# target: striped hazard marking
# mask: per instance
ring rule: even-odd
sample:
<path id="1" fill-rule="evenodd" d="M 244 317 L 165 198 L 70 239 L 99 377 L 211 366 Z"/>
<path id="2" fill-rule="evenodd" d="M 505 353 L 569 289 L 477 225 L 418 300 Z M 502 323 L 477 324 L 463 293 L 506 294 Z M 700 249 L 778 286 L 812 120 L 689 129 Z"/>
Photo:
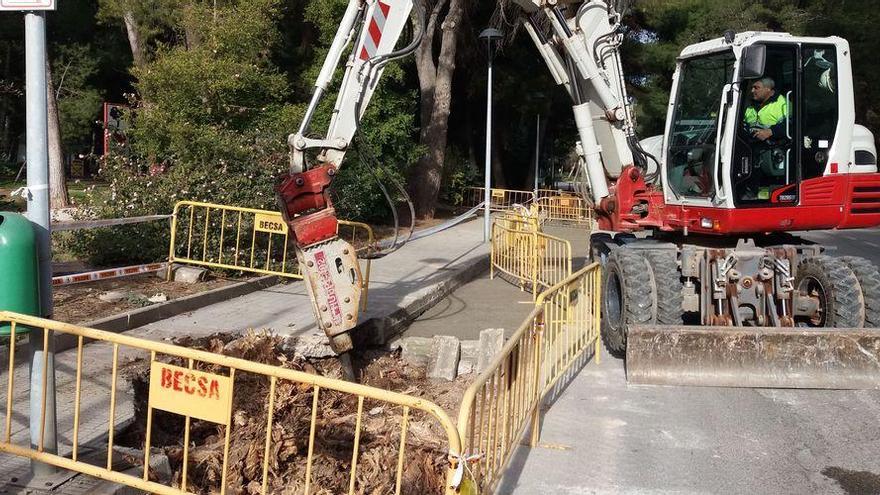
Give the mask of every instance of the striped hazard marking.
<path id="1" fill-rule="evenodd" d="M 375 57 L 382 37 L 382 33 L 391 7 L 380 0 L 374 10 L 372 18 L 370 22 L 368 32 L 364 39 L 363 46 L 360 55 L 360 59 L 365 61 Z"/>

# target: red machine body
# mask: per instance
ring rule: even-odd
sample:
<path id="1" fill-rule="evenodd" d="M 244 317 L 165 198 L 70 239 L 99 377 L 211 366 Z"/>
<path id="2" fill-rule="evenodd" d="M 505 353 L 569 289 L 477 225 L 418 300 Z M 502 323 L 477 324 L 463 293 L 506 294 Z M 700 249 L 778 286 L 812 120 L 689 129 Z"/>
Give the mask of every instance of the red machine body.
<path id="1" fill-rule="evenodd" d="M 807 180 L 800 183 L 800 204 L 793 206 L 773 206 L 725 208 L 673 205 L 667 205 L 661 190 L 645 183 L 644 175 L 635 166 L 627 166 L 611 189 L 611 195 L 603 200 L 597 209 L 599 227 L 603 230 L 630 232 L 651 229 L 718 235 L 739 235 L 810 230 L 872 228 L 880 225 L 880 173 L 864 174 L 835 174 Z M 793 185 L 776 191 L 789 190 Z"/>

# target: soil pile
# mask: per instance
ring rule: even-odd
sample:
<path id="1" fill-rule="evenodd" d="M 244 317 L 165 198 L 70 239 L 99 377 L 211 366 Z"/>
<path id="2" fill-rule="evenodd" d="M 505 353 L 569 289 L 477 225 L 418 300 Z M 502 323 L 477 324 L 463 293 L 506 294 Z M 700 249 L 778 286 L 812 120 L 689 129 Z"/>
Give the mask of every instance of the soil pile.
<path id="1" fill-rule="evenodd" d="M 306 384 L 279 380 L 276 385 L 268 474 L 268 493 L 301 493 L 305 486 L 314 389 Z M 226 494 L 261 494 L 270 382 L 267 377 L 236 371 Z M 318 393 L 311 474 L 310 493 L 327 494 L 348 493 L 358 410 L 358 397 L 322 388 Z M 355 491 L 362 494 L 394 493 L 403 411 L 401 407 L 366 399 L 362 408 Z M 463 379 L 449 383 L 425 379 L 425 370 L 410 366 L 395 354 L 370 350 L 352 360 L 360 383 L 425 398 L 443 407 L 453 418 L 467 384 Z M 400 493 L 409 494 L 443 493 L 447 463 L 447 435 L 433 417 L 419 411 L 410 411 Z M 220 334 L 201 339 L 181 338 L 178 345 L 340 379 L 344 373 L 338 359 L 307 360 L 288 351 L 281 338 L 269 334 L 252 332 L 242 337 Z M 187 488 L 197 493 L 218 493 L 221 481 L 225 427 L 194 419 L 191 423 Z M 182 480 L 184 423 L 183 417 L 154 410 L 151 447 L 162 449 L 171 462 L 175 487 Z M 149 371 L 145 362 L 128 370 L 136 395 L 136 422 L 127 432 L 124 442 L 132 447 L 143 448 L 147 405 Z M 198 370 L 227 375 L 226 368 L 196 363 Z M 169 360 L 173 365 L 188 366 L 180 360 Z"/>

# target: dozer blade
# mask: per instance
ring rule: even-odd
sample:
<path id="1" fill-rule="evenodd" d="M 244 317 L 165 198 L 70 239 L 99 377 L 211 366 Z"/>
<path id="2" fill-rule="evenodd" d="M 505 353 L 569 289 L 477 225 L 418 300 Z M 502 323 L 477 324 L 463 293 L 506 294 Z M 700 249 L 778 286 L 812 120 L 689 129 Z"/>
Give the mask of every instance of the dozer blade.
<path id="1" fill-rule="evenodd" d="M 627 331 L 626 366 L 627 382 L 638 384 L 732 387 L 841 389 L 880 389 L 880 329 L 687 327 L 669 326 L 633 326 Z"/>

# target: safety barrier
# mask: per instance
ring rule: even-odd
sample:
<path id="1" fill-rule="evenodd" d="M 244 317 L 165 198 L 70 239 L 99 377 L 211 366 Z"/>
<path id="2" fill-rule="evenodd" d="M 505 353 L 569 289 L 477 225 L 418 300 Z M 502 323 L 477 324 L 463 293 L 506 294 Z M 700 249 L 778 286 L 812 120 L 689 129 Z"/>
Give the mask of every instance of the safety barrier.
<path id="1" fill-rule="evenodd" d="M 457 493 L 452 487 L 461 477 L 459 432 L 442 408 L 424 399 L 289 369 L 123 335 L 1 311 L 0 322 L 11 326 L 4 435 L 0 441 L 0 451 L 153 493 L 173 495 L 185 494 L 201 463 L 192 458 L 190 435 L 193 426 L 216 428 L 216 452 L 222 452 L 215 477 L 200 476 L 215 485 L 204 490 L 224 494 L 228 485 L 231 434 L 234 429 L 260 427 L 266 438 L 258 448 L 262 472 L 253 475 L 261 481 L 261 493 L 265 494 L 273 479 L 270 469 L 270 453 L 291 441 L 273 429 L 277 400 L 305 393 L 302 410 L 303 426 L 308 425 L 307 448 L 295 449 L 292 455 L 306 462 L 302 481 L 305 493 L 321 488 L 312 473 L 315 452 L 327 444 L 322 434 L 343 428 L 351 447 L 350 460 L 337 458 L 338 468 L 349 472 L 347 488 L 328 492 L 364 493 L 370 490 L 358 476 L 359 466 L 375 468 L 376 457 L 362 436 L 363 425 L 377 417 L 387 424 L 399 423 L 397 453 L 388 463 L 395 467 L 393 482 L 397 495 L 405 484 L 404 467 L 407 458 L 407 434 L 413 422 L 420 430 L 429 425 L 438 426 L 445 436 L 439 448 L 448 455 L 445 493 Z M 47 394 L 40 395 L 39 441 L 32 447 L 19 401 L 27 407 L 27 393 L 15 394 L 16 329 L 24 327 L 43 333 L 46 344 L 52 332 L 77 339 L 76 364 L 64 372 L 76 375 L 57 380 L 59 402 L 69 399 L 73 406 L 72 424 L 59 424 L 59 438 L 68 439 L 57 454 L 47 452 L 45 437 Z M 126 405 L 127 414 L 143 414 L 137 419 L 146 423 L 143 467 L 126 473 L 115 463 L 113 453 L 123 401 L 118 393 L 120 370 L 136 358 L 144 358 L 150 367 L 146 410 L 130 412 L 130 404 Z M 183 430 L 177 444 L 181 446 L 181 474 L 174 487 L 151 480 L 150 455 L 155 410 L 175 414 L 182 420 Z M 358 412 L 344 421 L 317 421 L 319 408 L 334 407 L 347 402 Z M 236 387 L 261 381 L 269 390 L 266 397 L 243 397 L 236 402 Z M 83 418 L 92 418 L 106 405 L 107 422 L 103 431 L 81 424 Z M 234 412 L 243 408 L 265 415 L 261 423 L 240 422 Z M 112 367 L 109 377 L 84 371 L 84 364 L 91 370 L 98 369 L 102 356 Z M 44 346 L 41 377 L 47 377 L 48 353 Z M 93 450 L 85 445 L 93 445 L 103 437 L 106 447 Z M 23 369 L 18 378 L 27 379 Z M 17 431 L 13 436 L 13 420 Z"/>
<path id="2" fill-rule="evenodd" d="M 458 428 L 463 448 L 463 458 L 468 459 L 470 477 L 481 493 L 492 493 L 518 445 L 530 427 L 529 444 L 534 448 L 539 440 L 541 405 L 546 396 L 577 370 L 576 365 L 593 356 L 598 363 L 600 348 L 600 295 L 601 273 L 599 264 L 592 264 L 553 286 L 538 297 L 535 308 L 504 346 L 484 372 L 479 375 L 466 391 L 459 414 Z"/>
<path id="3" fill-rule="evenodd" d="M 176 203 L 172 221 L 168 260 L 169 265 L 168 278 L 172 263 L 179 263 L 297 279 L 301 279 L 298 262 L 293 252 L 289 248 L 289 228 L 279 212 L 190 201 Z M 362 309 L 366 308 L 369 287 L 371 260 L 362 258 L 375 248 L 375 239 L 371 226 L 362 223 L 339 220 L 338 235 L 352 244 L 362 259 L 363 287 Z"/>
<path id="4" fill-rule="evenodd" d="M 536 192 L 536 200 L 544 197 L 557 196 L 570 196 L 574 193 L 564 191 L 557 189 L 538 189 Z"/>
<path id="5" fill-rule="evenodd" d="M 490 211 L 504 211 L 512 208 L 516 205 L 528 205 L 534 201 L 535 197 L 534 193 L 530 191 L 513 190 L 492 188 L 490 191 Z M 470 187 L 465 190 L 462 202 L 462 206 L 471 207 L 477 206 L 485 200 L 485 188 L 475 187 Z"/>
<path id="6" fill-rule="evenodd" d="M 514 282 L 523 290 L 529 289 L 536 299 L 541 290 L 551 287 L 568 277 L 572 271 L 572 251 L 570 242 L 541 232 L 538 217 L 511 213 L 495 219 L 492 226 L 490 260 L 490 277 L 494 279 L 496 271 L 513 278 Z"/>
<path id="7" fill-rule="evenodd" d="M 594 220 L 593 215 L 593 210 L 583 198 L 571 195 L 554 195 L 550 196 L 539 197 L 534 203 L 542 218 L 546 221 L 556 221 L 581 225 L 592 226 Z"/>

